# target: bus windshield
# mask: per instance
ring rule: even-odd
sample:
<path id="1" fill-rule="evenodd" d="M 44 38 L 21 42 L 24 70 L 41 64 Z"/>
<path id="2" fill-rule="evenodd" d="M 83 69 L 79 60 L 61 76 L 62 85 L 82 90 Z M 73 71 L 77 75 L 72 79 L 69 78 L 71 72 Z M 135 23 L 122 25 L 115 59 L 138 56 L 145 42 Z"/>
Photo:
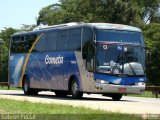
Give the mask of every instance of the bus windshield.
<path id="1" fill-rule="evenodd" d="M 111 44 L 113 45 L 105 44 L 98 44 L 96 47 L 96 71 L 102 73 L 117 74 L 134 75 L 144 75 L 145 61 L 145 51 L 144 47 L 140 46 L 123 45 Z"/>

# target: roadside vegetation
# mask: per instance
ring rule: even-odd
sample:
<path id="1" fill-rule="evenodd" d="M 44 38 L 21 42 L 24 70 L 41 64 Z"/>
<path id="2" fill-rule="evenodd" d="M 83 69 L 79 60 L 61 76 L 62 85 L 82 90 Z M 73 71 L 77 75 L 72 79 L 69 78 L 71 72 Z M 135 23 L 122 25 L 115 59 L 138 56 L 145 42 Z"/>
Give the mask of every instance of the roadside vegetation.
<path id="1" fill-rule="evenodd" d="M 88 119 L 97 120 L 118 120 L 139 120 L 142 118 L 140 117 L 135 115 L 131 115 L 125 114 L 115 113 L 98 110 L 94 110 L 86 108 L 80 107 L 75 107 L 62 105 L 52 104 L 33 103 L 32 103 L 25 101 L 17 101 L 4 99 L 0 99 L 0 113 L 1 115 L 8 114 L 22 114 L 35 115 L 35 119 L 41 119 L 45 120 L 52 119 L 56 119 L 63 120 L 61 119 L 70 120 L 90 120 Z"/>
<path id="2" fill-rule="evenodd" d="M 140 95 L 130 94 L 126 95 L 128 96 L 137 97 L 142 97 L 151 98 L 155 98 L 155 95 L 152 94 L 152 92 L 146 91 L 142 94 Z"/>
<path id="3" fill-rule="evenodd" d="M 8 88 L 8 86 L 0 86 L 0 90 L 19 90 L 23 90 L 21 88 L 11 87 L 9 87 L 9 89 Z"/>

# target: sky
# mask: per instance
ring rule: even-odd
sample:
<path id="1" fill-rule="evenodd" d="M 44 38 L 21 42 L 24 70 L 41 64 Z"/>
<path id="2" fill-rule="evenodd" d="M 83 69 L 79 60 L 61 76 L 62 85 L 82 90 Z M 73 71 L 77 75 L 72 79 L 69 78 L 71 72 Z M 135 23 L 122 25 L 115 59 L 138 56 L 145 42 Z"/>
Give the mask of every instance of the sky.
<path id="1" fill-rule="evenodd" d="M 58 3 L 58 0 L 0 0 L 0 30 L 4 29 L 6 27 L 18 28 L 22 27 L 23 24 L 29 25 L 36 24 L 36 18 L 38 18 L 39 12 L 42 8 L 47 6 L 51 4 Z"/>

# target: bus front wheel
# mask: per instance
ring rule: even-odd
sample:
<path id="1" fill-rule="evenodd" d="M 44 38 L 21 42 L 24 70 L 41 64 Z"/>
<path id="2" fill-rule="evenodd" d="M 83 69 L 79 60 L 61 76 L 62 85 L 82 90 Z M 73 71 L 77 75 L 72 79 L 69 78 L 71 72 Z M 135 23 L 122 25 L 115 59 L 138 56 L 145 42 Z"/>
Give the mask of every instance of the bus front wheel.
<path id="1" fill-rule="evenodd" d="M 76 80 L 74 78 L 71 83 L 71 88 L 70 89 L 72 97 L 73 98 L 82 98 L 83 94 L 83 93 L 78 90 L 78 84 Z"/>

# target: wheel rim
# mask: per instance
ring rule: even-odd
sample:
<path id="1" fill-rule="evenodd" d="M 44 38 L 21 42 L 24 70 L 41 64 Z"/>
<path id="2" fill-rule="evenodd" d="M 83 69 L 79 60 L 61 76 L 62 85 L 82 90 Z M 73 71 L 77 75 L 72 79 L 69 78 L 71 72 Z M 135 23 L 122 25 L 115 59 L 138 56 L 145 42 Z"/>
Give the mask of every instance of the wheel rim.
<path id="1" fill-rule="evenodd" d="M 73 82 L 72 89 L 72 93 L 75 94 L 76 94 L 78 90 L 78 86 L 76 82 Z"/>

